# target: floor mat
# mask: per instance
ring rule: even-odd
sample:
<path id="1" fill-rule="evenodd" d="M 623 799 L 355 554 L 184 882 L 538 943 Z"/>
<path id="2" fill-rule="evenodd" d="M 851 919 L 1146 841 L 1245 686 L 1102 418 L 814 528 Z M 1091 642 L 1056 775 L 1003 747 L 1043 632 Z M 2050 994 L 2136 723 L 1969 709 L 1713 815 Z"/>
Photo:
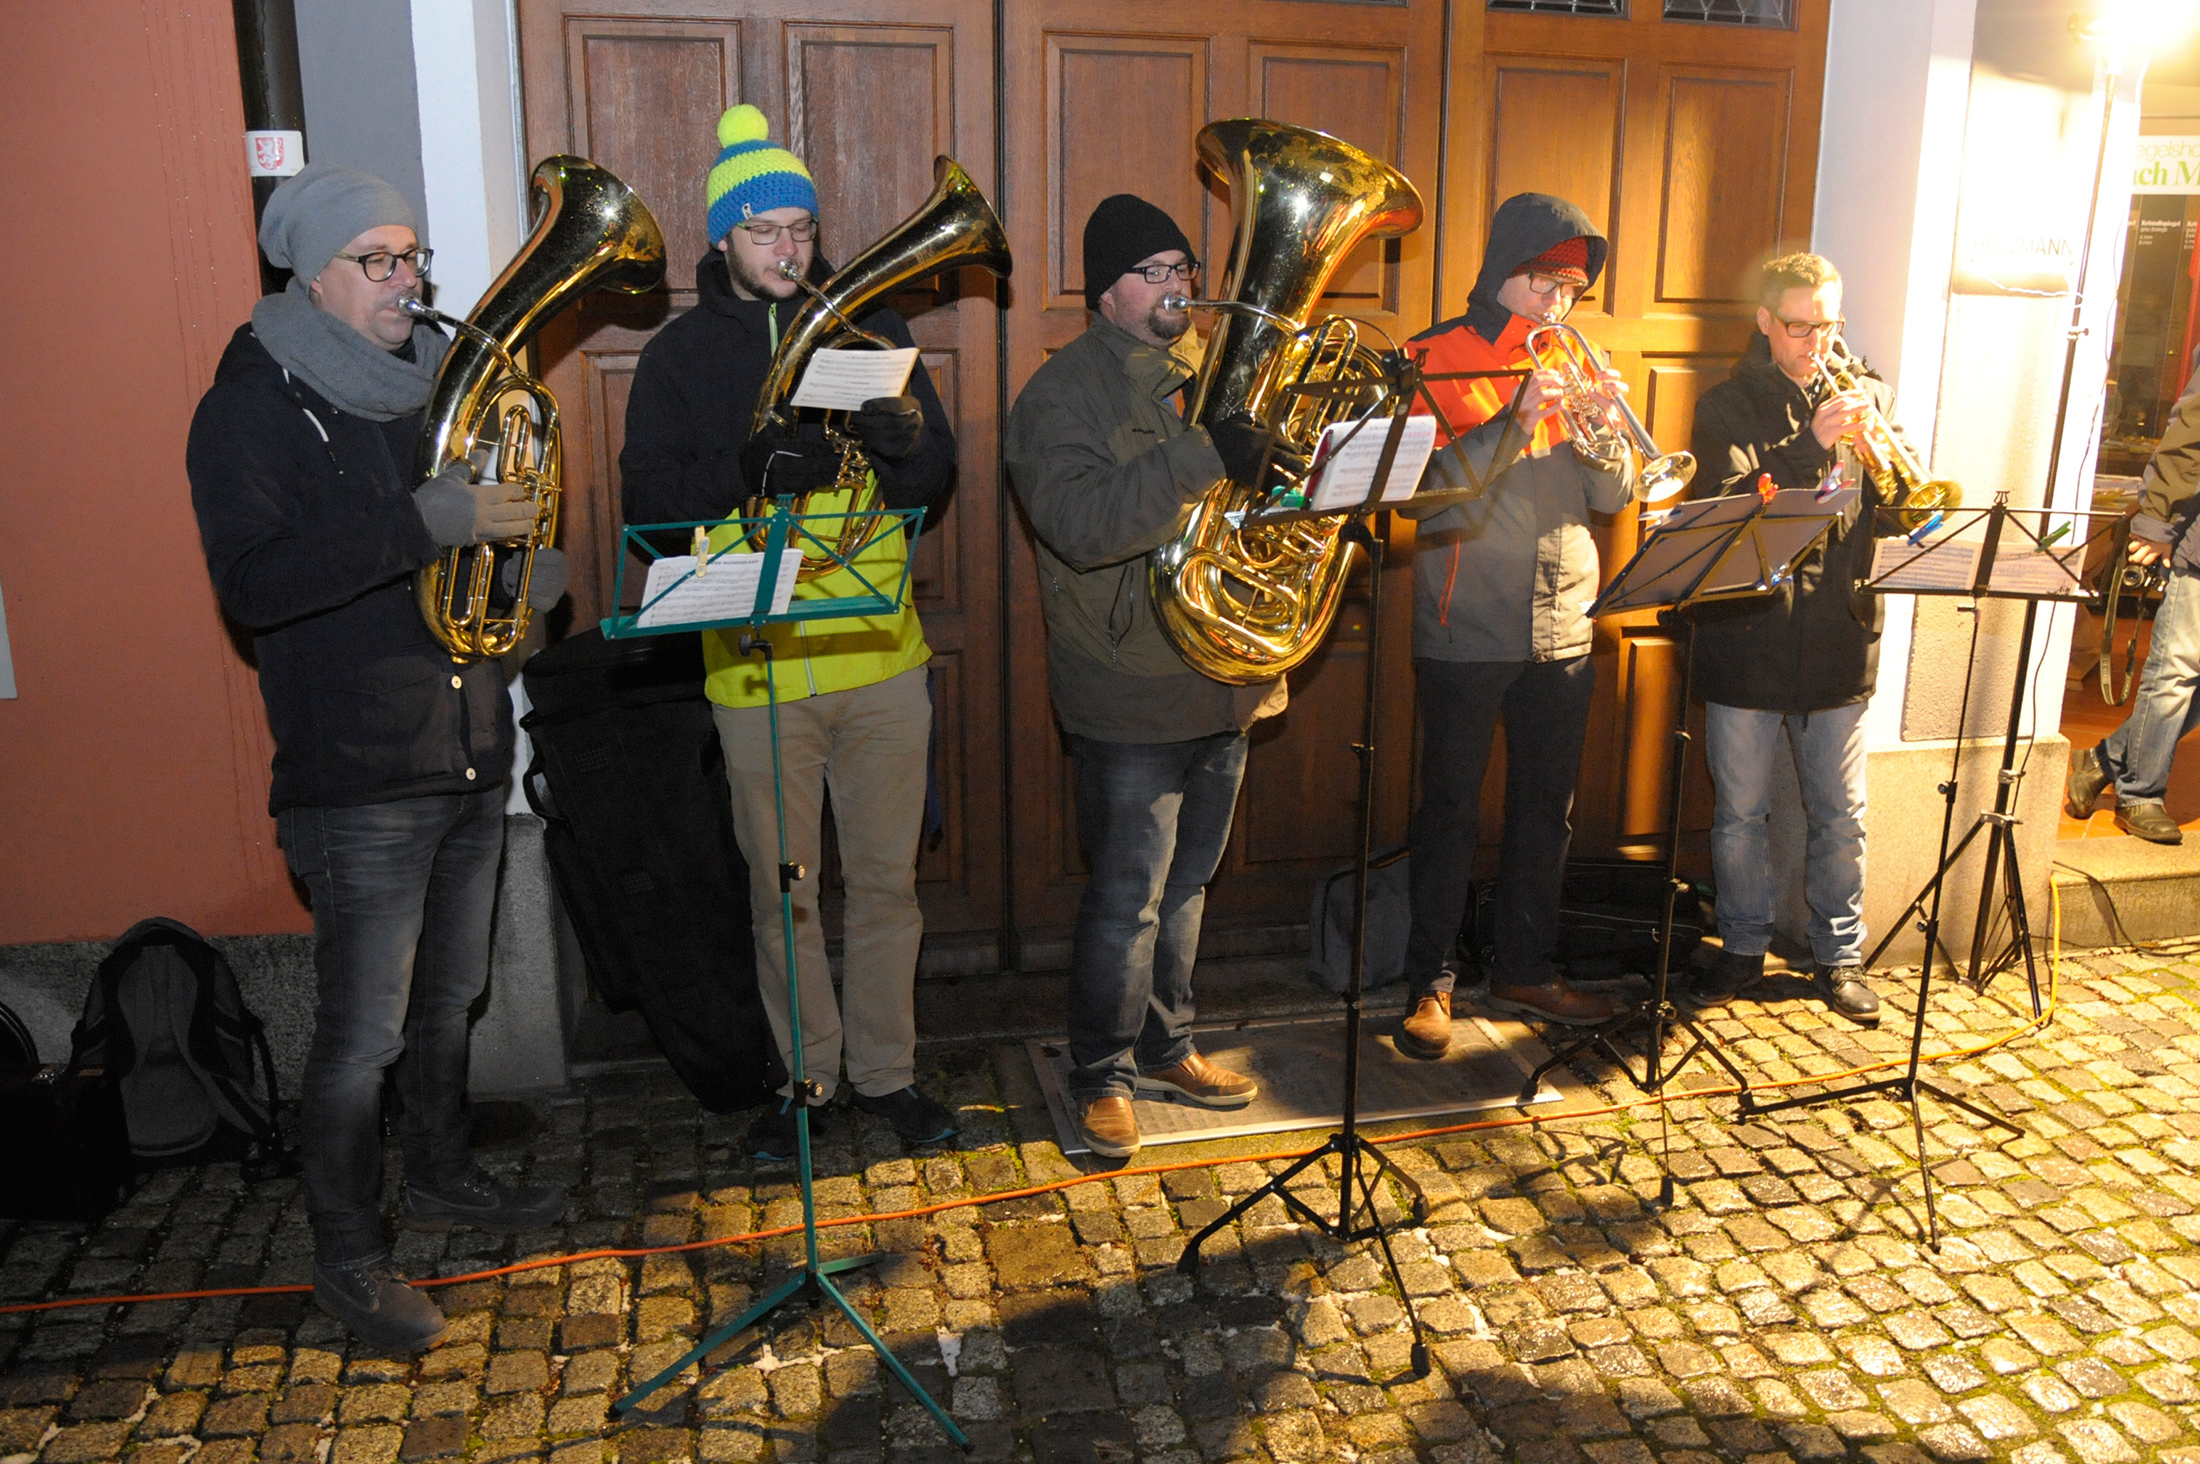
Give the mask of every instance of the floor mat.
<path id="1" fill-rule="evenodd" d="M 1258 1079 L 1261 1094 L 1243 1109 L 1215 1110 L 1170 1100 L 1138 1098 L 1134 1106 L 1144 1146 L 1329 1127 L 1342 1122 L 1343 1018 L 1323 1016 L 1198 1028 L 1198 1049 L 1215 1063 Z M 1363 1029 L 1358 1108 L 1360 1121 L 1370 1123 L 1516 1106 L 1524 1080 L 1549 1054 L 1525 1024 L 1464 1014 L 1455 1017 L 1451 1050 L 1442 1061 L 1424 1062 L 1398 1053 L 1390 1033 Z M 1072 1063 L 1065 1043 L 1058 1039 L 1030 1039 L 1026 1045 L 1065 1153 L 1085 1153 L 1064 1087 Z M 1562 1102 L 1564 1095 L 1547 1079 L 1533 1101 L 1538 1104 Z"/>

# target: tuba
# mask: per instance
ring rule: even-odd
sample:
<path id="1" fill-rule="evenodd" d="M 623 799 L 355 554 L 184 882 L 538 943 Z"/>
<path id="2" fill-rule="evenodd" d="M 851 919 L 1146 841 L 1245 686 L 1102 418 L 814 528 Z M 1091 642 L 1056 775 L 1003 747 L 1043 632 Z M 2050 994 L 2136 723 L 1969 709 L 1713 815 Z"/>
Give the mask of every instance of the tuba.
<path id="1" fill-rule="evenodd" d="M 414 317 L 451 327 L 456 337 L 437 374 L 414 467 L 422 480 L 479 454 L 477 473 L 519 486 L 537 507 L 534 530 L 524 539 L 449 548 L 414 577 L 416 599 L 429 629 L 457 661 L 476 661 L 506 654 L 525 637 L 531 615 L 527 597 L 535 552 L 555 539 L 562 486 L 562 442 L 556 402 L 546 387 L 518 364 L 515 356 L 543 323 L 578 296 L 597 287 L 638 295 L 659 285 L 666 256 L 659 226 L 639 197 L 608 171 L 578 156 L 554 155 L 535 165 L 530 182 L 540 215 L 530 237 L 463 322 L 414 301 L 403 306 Z M 501 550 L 520 556 L 516 593 L 508 610 L 492 604 Z"/>
<path id="2" fill-rule="evenodd" d="M 854 339 L 888 350 L 894 343 L 856 326 L 852 316 L 867 303 L 921 278 L 972 265 L 1005 280 L 1013 267 L 1005 233 L 995 211 L 964 169 L 948 156 L 935 158 L 935 189 L 907 220 L 816 287 L 788 260 L 780 271 L 810 296 L 783 333 L 755 407 L 750 437 L 772 423 L 792 431 L 797 412 L 787 401 L 813 353 Z M 810 580 L 830 572 L 866 548 L 886 519 L 860 511 L 860 503 L 870 490 L 868 461 L 855 434 L 827 413 L 826 437 L 840 455 L 838 479 L 828 492 L 845 493 L 848 510 L 832 552 L 804 555 L 797 579 Z M 761 520 L 776 511 L 774 498 L 751 496 L 744 516 Z M 809 494 L 792 501 L 790 512 L 804 513 Z M 749 536 L 759 541 L 766 530 L 759 525 Z"/>
<path id="3" fill-rule="evenodd" d="M 1364 238 L 1397 238 L 1420 226 L 1423 205 L 1413 185 L 1397 170 L 1334 136 L 1265 119 L 1230 119 L 1204 127 L 1196 139 L 1200 158 L 1230 186 L 1234 236 L 1220 300 L 1207 304 L 1222 311 L 1198 379 L 1191 420 L 1199 424 L 1250 414 L 1308 454 L 1325 426 L 1380 403 L 1386 395 L 1378 356 L 1358 343 L 1355 324 L 1339 316 L 1312 320 L 1313 309 L 1339 263 Z M 1265 524 L 1247 515 L 1269 497 L 1224 477 L 1201 494 L 1179 534 L 1153 552 L 1150 587 L 1160 627 L 1188 666 L 1215 680 L 1243 685 L 1274 678 L 1297 666 L 1318 647 L 1337 611 L 1354 547 L 1341 540 L 1341 516 Z M 1285 387 L 1357 382 L 1364 390 L 1298 394 Z"/>
<path id="4" fill-rule="evenodd" d="M 1887 506 L 1904 528 L 1915 533 L 1942 512 L 1962 506 L 1961 485 L 1950 479 L 1933 479 L 1894 433 L 1891 426 L 1866 394 L 1867 411 L 1853 438 L 1858 457 L 1888 498 Z M 1837 337 L 1818 364 L 1811 404 L 1814 410 L 1833 396 L 1863 392 L 1857 360 Z"/>

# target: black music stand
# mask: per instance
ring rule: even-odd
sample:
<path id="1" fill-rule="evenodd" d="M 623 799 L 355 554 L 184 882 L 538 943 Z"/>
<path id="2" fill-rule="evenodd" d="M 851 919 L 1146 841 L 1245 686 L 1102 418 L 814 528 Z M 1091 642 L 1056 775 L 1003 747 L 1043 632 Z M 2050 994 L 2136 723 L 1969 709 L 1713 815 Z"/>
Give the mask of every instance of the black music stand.
<path id="1" fill-rule="evenodd" d="M 1430 1215 L 1429 1203 L 1413 1178 L 1358 1133 L 1357 1098 L 1362 1031 L 1368 881 L 1372 846 L 1382 634 L 1382 554 L 1385 535 L 1369 525 L 1376 515 L 1401 503 L 1383 499 L 1407 420 L 1419 404 L 1443 422 L 1446 416 L 1426 388 L 1427 382 L 1474 378 L 1517 379 L 1524 388 L 1527 370 L 1423 374 L 1414 360 L 1396 351 L 1385 357 L 1380 400 L 1361 415 L 1349 436 L 1370 430 L 1387 432 L 1365 499 L 1344 509 L 1272 508 L 1247 513 L 1248 523 L 1280 523 L 1344 515 L 1341 537 L 1365 550 L 1370 562 L 1368 673 L 1363 703 L 1362 740 L 1351 747 L 1358 760 L 1358 843 L 1355 857 L 1352 956 L 1345 995 L 1345 1051 L 1341 1126 L 1327 1140 L 1226 1210 L 1188 1240 L 1177 1264 L 1181 1274 L 1196 1275 L 1203 1243 L 1271 1195 L 1300 1220 L 1337 1244 L 1376 1239 L 1413 1331 L 1411 1363 L 1415 1376 L 1427 1376 L 1431 1359 L 1413 1300 L 1403 1281 L 1376 1200 L 1377 1177 L 1388 1174 L 1411 1196 L 1408 1209 L 1417 1225 Z M 1505 449 L 1525 442 L 1509 415 L 1485 475 L 1466 464 L 1468 488 L 1412 494 L 1411 505 L 1433 509 L 1478 498 L 1508 462 Z M 1291 1180 L 1333 1155 L 1340 1159 L 1337 1217 L 1328 1220 L 1290 1191 Z M 1282 388 L 1299 397 L 1340 397 L 1369 391 L 1375 384 L 1364 379 L 1341 383 L 1313 383 Z"/>
<path id="2" fill-rule="evenodd" d="M 2024 771 L 2016 760 L 2039 603 L 2082 599 L 2083 540 L 2055 549 L 2071 522 L 2116 516 L 2075 511 L 2011 510 L 2003 491 L 1987 509 L 1943 512 L 1907 540 L 1882 541 L 1866 588 L 1895 594 L 1963 596 L 1973 617 L 1971 645 L 1949 776 L 1939 787 L 1944 802 L 1939 860 L 1934 872 L 1864 960 L 1868 971 L 1921 909 L 1924 941 L 1907 1063 L 1898 1075 L 1765 1104 L 1742 1095 L 1746 1117 L 1886 1093 L 1911 1111 L 1927 1214 L 1929 1248 L 1938 1251 L 1937 1211 L 1924 1144 L 1920 1095 L 1928 1095 L 2020 1138 L 2020 1126 L 1921 1077 L 1922 1047 L 1935 953 L 1947 954 L 1940 938 L 1941 903 L 1948 875 L 1982 833 L 1986 835 L 1987 860 L 1973 935 L 1968 983 L 1980 992 L 1993 975 L 2023 961 L 2035 1018 L 2043 1009 L 2015 837 L 2018 820 L 2014 810 Z M 2026 602 L 2010 696 L 1994 809 L 1982 811 L 1962 839 L 1950 848 L 1978 632 L 1978 601 L 1999 598 Z M 2010 931 L 2009 944 L 1987 962 L 1984 951 L 1997 906 Z M 1984 527 L 1978 539 L 1959 538 L 1960 529 Z M 1928 540 L 1925 535 L 1945 524 L 1950 533 Z"/>
<path id="3" fill-rule="evenodd" d="M 1787 581 L 1801 557 L 1816 549 L 1842 515 L 1856 506 L 1860 491 L 1839 466 L 1820 488 L 1754 492 L 1685 502 L 1672 509 L 1588 611 L 1592 617 L 1654 608 L 1678 622 L 1682 667 L 1671 759 L 1666 887 L 1656 977 L 1648 998 L 1623 1010 L 1554 1053 L 1525 1080 L 1520 1102 L 1529 1103 L 1545 1076 L 1591 1048 L 1603 1051 L 1642 1093 L 1655 1094 L 1699 1055 L 1710 1057 L 1743 1090 L 1745 1105 L 1749 1083 L 1711 1033 L 1672 1002 L 1669 987 L 1678 896 L 1688 888 L 1678 875 L 1686 769 L 1692 737 L 1686 726 L 1692 685 L 1692 624 L 1687 613 L 1696 604 L 1769 595 Z M 1639 1072 L 1613 1039 L 1637 1025 L 1648 1029 Z M 1690 1039 L 1679 1058 L 1667 1065 L 1663 1050 L 1669 1029 Z M 1668 1124 L 1661 1202 L 1670 1205 L 1674 1197 Z"/>

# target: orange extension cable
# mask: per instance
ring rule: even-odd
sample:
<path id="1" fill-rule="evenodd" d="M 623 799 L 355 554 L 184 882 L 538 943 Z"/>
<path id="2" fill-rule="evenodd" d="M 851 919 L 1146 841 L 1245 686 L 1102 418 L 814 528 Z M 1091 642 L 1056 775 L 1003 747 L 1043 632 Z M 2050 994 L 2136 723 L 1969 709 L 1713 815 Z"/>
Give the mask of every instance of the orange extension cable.
<path id="1" fill-rule="evenodd" d="M 1310 1148 L 1248 1155 L 1232 1155 L 1099 1171 L 1056 1181 L 890 1212 L 868 1213 L 817 1221 L 819 1230 L 923 1218 L 949 1211 L 1044 1195 L 1092 1183 L 1243 1163 L 1261 1164 L 1299 1159 L 1314 1151 Z M 599 1249 L 534 1259 L 460 1275 L 415 1280 L 409 1284 L 422 1288 L 456 1285 L 600 1259 L 626 1259 L 691 1252 L 754 1243 L 802 1232 L 797 1223 L 732 1236 L 665 1245 Z M 1399 1144 L 1467 1133 L 1592 1118 L 1679 1101 L 1720 1097 L 1744 1091 L 1727 1083 L 1670 1094 L 1659 1093 L 1593 1108 L 1475 1121 L 1396 1134 L 1369 1140 L 1380 1145 Z M 0 1305 L 0 1315 L 89 1307 L 217 1298 L 310 1293 L 310 1284 L 293 1284 L 108 1296 Z M 2061 893 L 2051 884 L 2051 923 L 2048 1002 L 2041 1013 L 2004 1034 L 1975 1046 L 1921 1054 L 1921 1061 L 1933 1062 L 1974 1057 L 1999 1048 L 2051 1023 L 2059 1000 Z M 1885 1060 L 1831 1073 L 1759 1084 L 1766 1089 L 1828 1084 L 1905 1065 L 1907 1058 Z"/>

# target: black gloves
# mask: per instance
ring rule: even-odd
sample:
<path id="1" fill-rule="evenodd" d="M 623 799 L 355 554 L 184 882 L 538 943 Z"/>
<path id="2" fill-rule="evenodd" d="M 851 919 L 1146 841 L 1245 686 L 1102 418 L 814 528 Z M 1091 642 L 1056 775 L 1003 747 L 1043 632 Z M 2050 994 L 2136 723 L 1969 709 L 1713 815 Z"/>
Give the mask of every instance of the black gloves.
<path id="1" fill-rule="evenodd" d="M 1281 485 L 1296 486 L 1304 477 L 1308 464 L 1305 456 L 1266 428 L 1242 416 L 1209 423 L 1207 430 L 1232 480 L 1259 490 Z M 1269 458 L 1266 480 L 1256 481 L 1264 454 Z"/>
<path id="2" fill-rule="evenodd" d="M 413 491 L 413 501 L 435 542 L 444 548 L 527 537 L 533 530 L 537 506 L 514 486 L 500 482 L 472 482 L 473 466 L 466 462 L 453 462 Z"/>
<path id="3" fill-rule="evenodd" d="M 547 611 L 554 607 L 569 585 L 569 564 L 565 555 L 554 548 L 546 546 L 535 550 L 528 585 L 528 603 L 535 611 Z M 500 567 L 501 590 L 506 601 L 516 596 L 520 557 L 515 555 L 503 561 Z"/>
<path id="4" fill-rule="evenodd" d="M 852 425 L 866 452 L 873 457 L 890 461 L 899 461 L 913 453 L 923 434 L 923 418 L 917 399 L 908 395 L 870 399 L 852 416 Z"/>
<path id="5" fill-rule="evenodd" d="M 775 425 L 768 425 L 748 441 L 741 454 L 741 465 L 748 493 L 763 496 L 797 495 L 832 487 L 839 477 L 840 454 L 821 441 L 804 439 Z"/>

